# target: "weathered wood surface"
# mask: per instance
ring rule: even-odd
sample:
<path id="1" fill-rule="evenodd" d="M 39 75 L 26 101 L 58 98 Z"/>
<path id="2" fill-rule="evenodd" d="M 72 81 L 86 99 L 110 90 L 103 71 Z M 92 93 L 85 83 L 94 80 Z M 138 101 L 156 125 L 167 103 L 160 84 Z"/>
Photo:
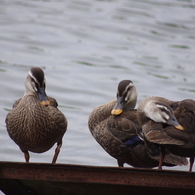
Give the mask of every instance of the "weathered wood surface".
<path id="1" fill-rule="evenodd" d="M 195 194 L 195 173 L 191 173 L 182 171 L 173 171 L 161 170 L 163 171 L 148 169 L 125 168 L 86 166 L 77 165 L 59 164 L 35 163 L 0 162 L 0 190 L 8 195 L 70 195 L 113 195 L 124 194 L 122 195 L 131 194 L 149 194 L 151 193 L 160 195 L 165 193 L 172 194 Z"/>

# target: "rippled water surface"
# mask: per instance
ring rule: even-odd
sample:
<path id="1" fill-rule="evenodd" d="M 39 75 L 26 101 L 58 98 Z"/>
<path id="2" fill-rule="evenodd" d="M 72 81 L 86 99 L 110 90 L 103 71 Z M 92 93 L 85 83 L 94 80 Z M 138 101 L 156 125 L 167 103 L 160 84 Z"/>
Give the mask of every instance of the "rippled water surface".
<path id="1" fill-rule="evenodd" d="M 109 156 L 98 144 L 90 134 L 87 124 L 89 113 L 97 106 L 115 98 L 117 84 L 124 79 L 129 79 L 133 81 L 139 93 L 138 103 L 145 97 L 154 95 L 166 97 L 173 100 L 178 100 L 186 98 L 195 98 L 195 12 L 195 1 L 185 0 L 136 0 L 80 1 L 68 1 L 64 0 L 52 1 L 0 0 L 0 78 L 1 82 L 0 89 L 1 93 L 0 100 L 0 157 L 1 161 L 15 161 L 24 162 L 23 154 L 7 134 L 4 120 L 14 101 L 22 96 L 24 92 L 24 81 L 29 69 L 34 66 L 42 67 L 45 71 L 47 82 L 47 94 L 57 99 L 61 110 L 66 116 L 69 122 L 67 132 L 64 137 L 62 149 L 57 162 L 62 163 L 86 165 L 116 166 L 116 160 Z M 30 162 L 51 162 L 55 147 L 43 154 L 31 154 Z M 188 170 L 188 166 L 181 167 L 170 168 L 176 170 Z"/>

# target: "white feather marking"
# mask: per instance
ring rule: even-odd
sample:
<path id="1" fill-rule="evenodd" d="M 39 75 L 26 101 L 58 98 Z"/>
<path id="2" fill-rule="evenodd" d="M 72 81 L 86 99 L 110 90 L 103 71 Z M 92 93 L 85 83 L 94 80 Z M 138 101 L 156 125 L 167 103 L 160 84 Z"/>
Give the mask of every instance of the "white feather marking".
<path id="1" fill-rule="evenodd" d="M 34 79 L 36 83 L 39 83 L 35 77 L 33 75 L 31 71 L 28 72 L 28 73 L 30 77 Z"/>
<path id="2" fill-rule="evenodd" d="M 159 108 L 162 108 L 168 111 L 169 112 L 170 112 L 168 108 L 167 107 L 162 105 L 157 104 L 155 105 Z"/>
<path id="3" fill-rule="evenodd" d="M 164 123 L 166 122 L 164 118 L 162 116 L 163 115 L 165 114 L 160 110 L 159 110 L 157 105 L 152 101 L 153 102 L 148 102 L 145 106 L 143 110 L 144 110 L 144 112 L 148 118 L 149 118 L 156 122 L 160 122 Z M 164 116 L 166 116 L 165 118 L 167 118 L 167 115 Z"/>
<path id="4" fill-rule="evenodd" d="M 26 86 L 28 90 L 25 91 L 31 91 L 31 92 L 35 91 L 36 93 L 37 89 L 34 83 L 35 82 L 29 81 L 31 80 L 26 80 Z M 31 71 L 29 71 L 28 74 L 30 77 L 34 79 L 36 83 L 38 83 L 36 78 L 33 76 Z"/>
<path id="5" fill-rule="evenodd" d="M 129 102 L 134 101 L 137 97 L 137 92 L 132 82 L 130 82 L 126 87 L 124 92 L 123 93 L 124 95 L 127 91 L 127 94 L 125 98 L 125 101 Z M 131 89 L 130 91 L 130 87 L 133 87 L 132 91 Z"/>

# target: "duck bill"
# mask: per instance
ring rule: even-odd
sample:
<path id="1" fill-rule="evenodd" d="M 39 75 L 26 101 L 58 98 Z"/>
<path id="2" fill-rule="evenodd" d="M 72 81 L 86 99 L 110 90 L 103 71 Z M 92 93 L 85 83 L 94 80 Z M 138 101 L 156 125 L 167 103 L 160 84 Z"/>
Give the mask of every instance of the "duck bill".
<path id="1" fill-rule="evenodd" d="M 114 107 L 111 112 L 112 115 L 119 115 L 123 112 L 123 108 L 124 104 L 123 97 L 119 97 L 118 96 L 117 101 Z"/>
<path id="2" fill-rule="evenodd" d="M 179 130 L 184 130 L 184 127 L 181 125 L 175 126 L 175 128 Z"/>
<path id="3" fill-rule="evenodd" d="M 181 125 L 180 125 L 175 116 L 171 116 L 167 122 L 167 124 L 172 125 L 177 129 L 180 130 L 184 130 L 184 127 Z"/>
<path id="4" fill-rule="evenodd" d="M 39 87 L 38 91 L 37 92 L 38 98 L 40 102 L 41 105 L 46 106 L 50 105 L 50 103 L 45 91 L 45 88 L 43 87 Z"/>

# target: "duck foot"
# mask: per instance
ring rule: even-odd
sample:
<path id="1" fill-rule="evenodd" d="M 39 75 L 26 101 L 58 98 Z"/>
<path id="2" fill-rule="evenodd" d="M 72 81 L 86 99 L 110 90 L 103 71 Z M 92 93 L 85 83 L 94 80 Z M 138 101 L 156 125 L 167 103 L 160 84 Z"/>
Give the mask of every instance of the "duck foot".
<path id="1" fill-rule="evenodd" d="M 58 142 L 57 141 L 57 146 L 55 150 L 55 153 L 53 158 L 52 163 L 55 163 L 58 157 L 58 155 L 60 151 L 61 145 L 62 147 L 62 140 Z"/>

